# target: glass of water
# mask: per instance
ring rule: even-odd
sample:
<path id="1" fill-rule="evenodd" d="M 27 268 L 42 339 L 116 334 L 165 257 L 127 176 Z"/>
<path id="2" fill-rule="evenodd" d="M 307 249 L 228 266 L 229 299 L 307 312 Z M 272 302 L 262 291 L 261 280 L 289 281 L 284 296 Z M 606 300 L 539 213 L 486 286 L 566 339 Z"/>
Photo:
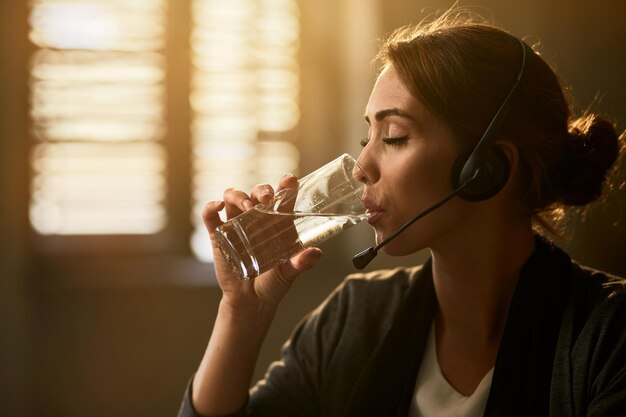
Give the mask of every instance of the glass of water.
<path id="1" fill-rule="evenodd" d="M 367 177 L 353 156 L 344 154 L 299 180 L 297 188 L 279 190 L 269 204 L 260 204 L 230 220 L 217 228 L 215 232 L 218 247 L 236 275 L 243 281 L 247 281 L 284 262 L 306 248 L 315 246 L 367 218 L 366 209 L 362 202 L 364 183 L 358 180 Z"/>

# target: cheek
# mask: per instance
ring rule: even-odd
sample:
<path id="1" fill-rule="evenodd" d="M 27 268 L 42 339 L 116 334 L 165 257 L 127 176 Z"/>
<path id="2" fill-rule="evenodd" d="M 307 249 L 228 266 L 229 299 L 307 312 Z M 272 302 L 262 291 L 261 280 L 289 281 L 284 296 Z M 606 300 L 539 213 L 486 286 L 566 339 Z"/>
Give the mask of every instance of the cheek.
<path id="1" fill-rule="evenodd" d="M 442 199 L 452 191 L 451 170 L 452 165 L 451 158 L 433 158 L 422 158 L 406 165 L 403 176 L 397 175 L 396 181 L 399 189 L 403 190 L 412 202 L 413 206 L 431 205 Z"/>

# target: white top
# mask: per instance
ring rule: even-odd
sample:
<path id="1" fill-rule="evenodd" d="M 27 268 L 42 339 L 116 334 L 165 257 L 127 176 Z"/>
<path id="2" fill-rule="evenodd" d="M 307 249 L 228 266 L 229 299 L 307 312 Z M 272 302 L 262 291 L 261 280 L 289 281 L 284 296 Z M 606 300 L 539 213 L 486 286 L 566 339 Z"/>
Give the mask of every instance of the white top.
<path id="1" fill-rule="evenodd" d="M 493 373 L 493 368 L 485 375 L 474 392 L 469 396 L 465 396 L 456 391 L 445 378 L 442 373 L 438 361 L 436 347 L 436 341 L 433 324 L 431 328 L 429 337 L 415 385 L 415 390 L 408 417 L 479 417 L 483 416 L 490 390 Z"/>

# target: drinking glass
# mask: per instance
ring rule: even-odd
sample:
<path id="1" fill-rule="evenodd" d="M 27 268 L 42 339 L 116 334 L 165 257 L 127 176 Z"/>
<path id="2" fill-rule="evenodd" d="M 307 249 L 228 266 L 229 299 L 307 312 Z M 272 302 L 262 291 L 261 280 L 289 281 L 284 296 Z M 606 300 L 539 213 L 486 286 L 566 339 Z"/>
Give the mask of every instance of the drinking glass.
<path id="1" fill-rule="evenodd" d="M 217 227 L 215 233 L 218 247 L 236 275 L 243 281 L 251 280 L 260 274 L 284 262 L 306 248 L 317 245 L 367 218 L 366 209 L 362 202 L 364 183 L 357 179 L 367 177 L 358 163 L 351 155 L 344 154 L 299 180 L 297 188 L 288 188 L 278 191 L 268 204 L 260 204 Z"/>

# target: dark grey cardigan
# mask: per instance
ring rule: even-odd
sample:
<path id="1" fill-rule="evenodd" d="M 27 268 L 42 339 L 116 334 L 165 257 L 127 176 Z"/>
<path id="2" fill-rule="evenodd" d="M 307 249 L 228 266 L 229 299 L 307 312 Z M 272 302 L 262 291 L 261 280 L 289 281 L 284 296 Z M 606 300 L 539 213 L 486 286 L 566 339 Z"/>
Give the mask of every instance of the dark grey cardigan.
<path id="1" fill-rule="evenodd" d="M 406 417 L 414 389 L 414 384 L 436 307 L 430 265 L 428 261 L 423 267 L 352 275 L 318 308 L 302 321 L 284 347 L 282 360 L 273 364 L 264 379 L 252 389 L 247 407 L 233 416 L 383 416 Z M 536 250 L 524 267 L 513 298 L 497 359 L 485 416 L 626 416 L 626 281 L 578 266 L 564 252 L 538 238 Z M 199 417 L 192 407 L 188 388 L 179 413 L 180 417 Z"/>

